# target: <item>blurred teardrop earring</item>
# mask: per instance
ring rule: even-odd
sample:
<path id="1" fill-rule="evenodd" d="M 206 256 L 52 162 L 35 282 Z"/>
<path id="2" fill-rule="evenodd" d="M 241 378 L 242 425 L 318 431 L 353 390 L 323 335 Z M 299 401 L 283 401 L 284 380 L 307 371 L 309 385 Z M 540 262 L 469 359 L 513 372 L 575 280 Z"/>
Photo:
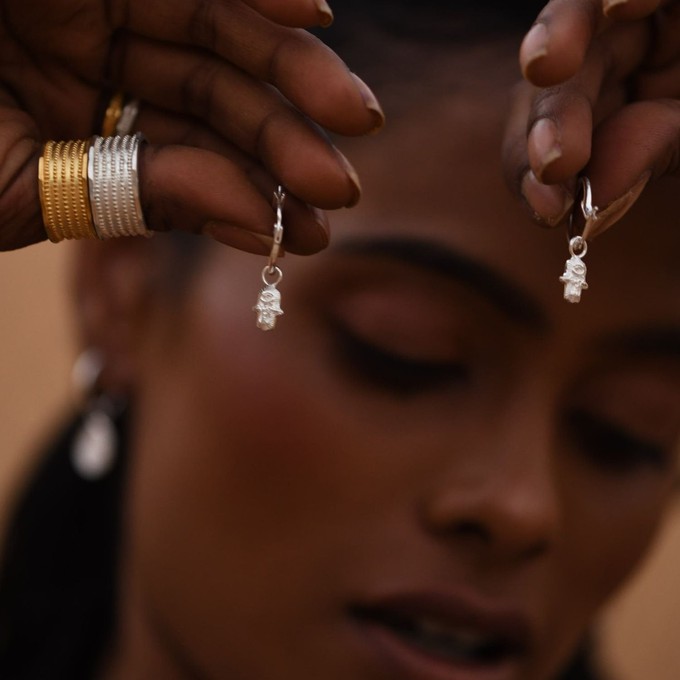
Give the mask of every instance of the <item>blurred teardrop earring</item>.
<path id="1" fill-rule="evenodd" d="M 283 276 L 281 269 L 276 264 L 280 253 L 283 236 L 283 207 L 285 200 L 285 193 L 280 185 L 274 193 L 274 202 L 276 213 L 276 221 L 274 227 L 273 243 L 268 263 L 264 268 L 261 275 L 264 287 L 259 294 L 257 302 L 253 309 L 257 315 L 256 326 L 265 331 L 272 330 L 276 324 L 277 317 L 284 313 L 281 307 L 281 294 L 277 287 Z"/>
<path id="2" fill-rule="evenodd" d="M 570 224 L 570 232 L 569 249 L 570 257 L 565 264 L 565 270 L 559 280 L 564 284 L 564 299 L 571 303 L 580 303 L 582 291 L 589 287 L 586 281 L 587 268 L 583 260 L 588 251 L 588 244 L 584 237 L 580 235 L 571 236 L 571 227 L 573 223 L 573 215 Z M 597 220 L 599 210 L 592 202 L 592 189 L 588 177 L 580 177 L 580 189 L 582 196 L 580 203 L 580 208 L 587 225 Z"/>
<path id="3" fill-rule="evenodd" d="M 104 364 L 101 353 L 91 348 L 84 351 L 77 359 L 72 372 L 72 380 L 77 390 L 83 395 L 85 401 L 81 424 L 74 437 L 71 450 L 71 463 L 77 474 L 84 479 L 92 481 L 102 478 L 112 469 L 115 463 L 118 444 L 118 435 L 114 420 L 120 411 L 120 406 L 112 397 L 101 391 L 99 383 Z"/>

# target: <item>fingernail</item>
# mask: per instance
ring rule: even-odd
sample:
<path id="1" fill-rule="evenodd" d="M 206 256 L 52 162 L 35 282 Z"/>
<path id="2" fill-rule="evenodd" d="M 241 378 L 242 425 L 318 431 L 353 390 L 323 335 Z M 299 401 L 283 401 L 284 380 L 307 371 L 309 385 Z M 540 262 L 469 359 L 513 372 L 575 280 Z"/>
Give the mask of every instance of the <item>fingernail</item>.
<path id="1" fill-rule="evenodd" d="M 319 229 L 318 233 L 321 241 L 322 248 L 327 247 L 330 241 L 330 226 L 328 218 L 324 211 L 312 206 L 309 207 L 309 208 Z"/>
<path id="2" fill-rule="evenodd" d="M 366 107 L 372 115 L 374 119 L 374 126 L 370 132 L 376 132 L 384 126 L 385 120 L 384 112 L 377 99 L 369 87 L 355 73 L 351 74 L 354 79 Z"/>
<path id="3" fill-rule="evenodd" d="M 340 151 L 336 149 L 337 156 L 346 173 L 351 186 L 352 196 L 348 203 L 346 203 L 345 207 L 353 207 L 360 201 L 362 190 L 361 183 L 358 175 L 349 161 Z"/>
<path id="4" fill-rule="evenodd" d="M 520 59 L 525 77 L 531 65 L 547 55 L 548 37 L 548 32 L 545 24 L 537 23 L 532 28 L 525 37 L 520 48 Z"/>
<path id="5" fill-rule="evenodd" d="M 608 204 L 605 208 L 600 208 L 596 219 L 589 219 L 584 229 L 583 237 L 587 239 L 591 239 L 601 234 L 612 226 L 624 216 L 636 202 L 645 188 L 651 176 L 651 172 L 646 172 L 631 189 L 621 196 Z"/>
<path id="6" fill-rule="evenodd" d="M 255 254 L 266 255 L 270 255 L 273 243 L 273 237 L 267 235 L 255 233 L 247 230 L 227 223 L 216 221 L 209 221 L 202 227 L 202 233 L 211 237 L 220 242 L 243 251 Z"/>
<path id="7" fill-rule="evenodd" d="M 563 222 L 572 209 L 574 201 L 573 196 L 562 185 L 545 185 L 539 181 L 530 169 L 523 177 L 521 185 L 521 191 L 524 198 L 533 212 L 536 220 L 549 226 L 556 226 Z"/>
<path id="8" fill-rule="evenodd" d="M 323 28 L 327 28 L 332 24 L 334 20 L 334 16 L 333 12 L 328 4 L 325 0 L 314 0 L 321 18 L 319 25 Z"/>
<path id="9" fill-rule="evenodd" d="M 559 130 L 555 122 L 547 118 L 542 118 L 537 121 L 532 128 L 529 135 L 528 146 L 529 157 L 532 166 L 539 180 L 542 180 L 545 170 L 554 162 L 562 157 L 562 151 Z"/>
<path id="10" fill-rule="evenodd" d="M 606 17 L 610 15 L 611 11 L 628 4 L 628 0 L 604 0 L 603 7 L 603 11 Z"/>

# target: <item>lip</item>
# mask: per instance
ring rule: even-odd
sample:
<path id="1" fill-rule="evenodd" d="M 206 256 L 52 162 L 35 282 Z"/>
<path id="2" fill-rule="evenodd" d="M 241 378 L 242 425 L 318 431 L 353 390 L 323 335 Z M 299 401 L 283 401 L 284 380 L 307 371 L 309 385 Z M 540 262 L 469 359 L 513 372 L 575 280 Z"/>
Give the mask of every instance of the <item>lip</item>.
<path id="1" fill-rule="evenodd" d="M 494 602 L 471 593 L 454 593 L 443 591 L 401 592 L 363 601 L 350 608 L 352 619 L 368 652 L 389 678 L 396 680 L 520 680 L 522 668 L 530 649 L 532 634 L 528 618 L 515 608 Z M 451 659 L 423 647 L 385 622 L 389 618 L 414 621 L 425 619 L 449 628 L 471 630 L 480 635 L 499 641 L 504 652 L 496 658 L 481 660 Z"/>

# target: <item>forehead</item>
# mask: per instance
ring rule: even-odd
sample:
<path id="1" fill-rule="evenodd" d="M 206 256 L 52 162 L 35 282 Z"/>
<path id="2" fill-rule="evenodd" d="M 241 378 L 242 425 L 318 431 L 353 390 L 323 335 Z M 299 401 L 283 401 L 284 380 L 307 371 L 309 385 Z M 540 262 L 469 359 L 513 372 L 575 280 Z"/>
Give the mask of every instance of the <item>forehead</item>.
<path id="1" fill-rule="evenodd" d="M 495 87 L 461 83 L 460 87 L 431 92 L 394 116 L 380 136 L 349 145 L 348 151 L 362 178 L 365 195 L 357 208 L 333 217 L 336 240 L 373 235 L 426 238 L 462 252 L 501 273 L 531 295 L 554 318 L 586 333 L 599 325 L 630 327 L 641 324 L 680 323 L 680 269 L 676 263 L 680 248 L 680 231 L 676 225 L 678 180 L 664 180 L 652 186 L 626 219 L 592 242 L 587 258 L 589 288 L 580 305 L 572 306 L 562 300 L 562 286 L 558 280 L 568 256 L 566 233 L 562 228 L 548 232 L 534 225 L 524 207 L 510 193 L 503 180 L 500 156 L 504 116 L 508 110 L 511 87 L 500 78 Z"/>

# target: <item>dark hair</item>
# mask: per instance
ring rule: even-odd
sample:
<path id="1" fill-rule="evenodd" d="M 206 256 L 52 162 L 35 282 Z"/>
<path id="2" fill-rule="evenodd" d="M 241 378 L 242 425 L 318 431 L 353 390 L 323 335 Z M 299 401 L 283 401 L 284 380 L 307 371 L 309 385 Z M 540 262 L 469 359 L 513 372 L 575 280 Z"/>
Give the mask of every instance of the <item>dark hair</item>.
<path id="1" fill-rule="evenodd" d="M 339 54 L 352 70 L 358 73 L 378 94 L 388 109 L 388 120 L 394 117 L 395 103 L 386 98 L 386 90 L 394 85 L 401 107 L 405 105 L 403 91 L 414 86 L 422 94 L 428 87 L 434 70 L 439 68 L 442 53 L 455 48 L 462 50 L 483 42 L 507 39 L 508 47 L 518 48 L 522 34 L 527 30 L 545 4 L 545 0 L 519 0 L 515 3 L 503 0 L 335 0 L 332 4 L 335 16 L 333 25 L 327 29 L 314 31 L 317 37 Z M 508 73 L 521 77 L 517 58 L 508 63 L 504 55 L 502 67 Z M 438 90 L 432 90 L 435 96 L 443 84 L 437 83 Z"/>
<path id="2" fill-rule="evenodd" d="M 4 680 L 77 680 L 95 677 L 95 673 L 114 624 L 118 559 L 118 542 L 125 470 L 124 447 L 119 450 L 112 470 L 102 479 L 86 481 L 77 474 L 71 463 L 72 440 L 83 422 L 77 418 L 66 426 L 40 460 L 14 512 L 5 541 L 0 586 L 0 677 Z M 126 439 L 126 427 L 122 416 L 116 423 L 120 442 Z"/>
<path id="3" fill-rule="evenodd" d="M 505 0 L 336 0 L 332 3 L 336 21 L 331 27 L 317 33 L 323 40 L 334 47 L 356 41 L 352 39 L 361 28 L 366 26 L 403 39 L 431 42 L 454 40 L 468 42 L 500 35 L 525 32 L 545 5 L 545 0 L 518 0 L 512 3 Z M 357 45 L 357 49 L 366 52 L 366 45 Z"/>

